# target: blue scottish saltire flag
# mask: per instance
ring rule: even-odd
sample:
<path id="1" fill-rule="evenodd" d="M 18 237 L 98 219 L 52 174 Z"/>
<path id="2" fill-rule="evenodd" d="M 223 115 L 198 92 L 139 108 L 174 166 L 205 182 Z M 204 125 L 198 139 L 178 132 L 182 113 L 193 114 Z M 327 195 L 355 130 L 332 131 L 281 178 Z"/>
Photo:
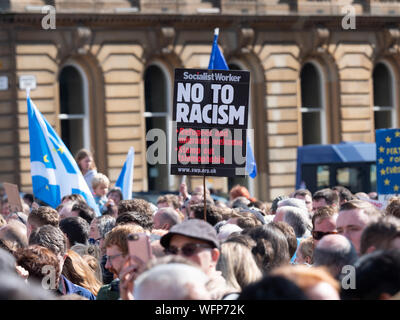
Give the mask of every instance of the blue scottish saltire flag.
<path id="1" fill-rule="evenodd" d="M 134 162 L 134 148 L 130 147 L 126 160 L 119 176 L 115 185 L 115 186 L 120 188 L 121 190 L 123 195 L 123 199 L 126 200 L 132 199 L 132 186 L 133 182 Z"/>
<path id="2" fill-rule="evenodd" d="M 221 70 L 230 70 L 223 55 L 218 46 L 218 42 L 219 28 L 216 28 L 214 32 L 214 40 L 212 50 L 210 57 L 208 69 Z M 257 174 L 257 168 L 250 141 L 251 140 L 247 139 L 246 162 L 246 170 L 250 177 L 254 179 Z"/>
<path id="3" fill-rule="evenodd" d="M 34 196 L 55 209 L 61 202 L 62 197 L 72 194 L 81 194 L 87 202 L 95 211 L 99 217 L 100 213 L 88 186 L 81 173 L 73 157 L 70 152 L 54 130 L 38 110 L 30 98 L 28 91 L 27 94 L 27 103 L 29 127 L 30 153 L 32 183 Z"/>
<path id="4" fill-rule="evenodd" d="M 210 57 L 208 69 L 213 70 L 211 69 L 218 70 L 229 70 L 229 68 L 223 55 L 218 46 L 218 42 L 219 28 L 216 28 L 214 34 L 214 40 L 212 50 Z"/>

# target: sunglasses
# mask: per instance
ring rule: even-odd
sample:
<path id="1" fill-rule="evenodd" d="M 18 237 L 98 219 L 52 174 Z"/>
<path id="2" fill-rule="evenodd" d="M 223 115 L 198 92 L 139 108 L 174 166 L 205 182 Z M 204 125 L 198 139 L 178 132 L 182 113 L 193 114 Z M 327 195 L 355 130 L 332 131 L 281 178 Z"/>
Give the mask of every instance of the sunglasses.
<path id="1" fill-rule="evenodd" d="M 170 254 L 177 255 L 181 253 L 183 256 L 188 257 L 194 255 L 199 248 L 210 249 L 212 249 L 209 245 L 205 244 L 187 243 L 189 244 L 185 244 L 182 248 L 177 248 L 173 246 L 170 246 L 163 251 L 167 254 Z"/>
<path id="2" fill-rule="evenodd" d="M 312 236 L 314 240 L 320 240 L 326 235 L 332 234 L 336 234 L 338 233 L 334 231 L 330 232 L 314 231 L 312 231 Z"/>

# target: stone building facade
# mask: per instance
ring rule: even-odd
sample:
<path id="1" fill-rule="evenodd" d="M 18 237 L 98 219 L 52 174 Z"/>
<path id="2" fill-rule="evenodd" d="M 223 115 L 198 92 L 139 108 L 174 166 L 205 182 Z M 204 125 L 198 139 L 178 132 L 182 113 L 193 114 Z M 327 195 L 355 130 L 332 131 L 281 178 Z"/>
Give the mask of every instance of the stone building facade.
<path id="1" fill-rule="evenodd" d="M 93 150 L 98 168 L 115 182 L 131 145 L 135 147 L 134 191 L 178 189 L 180 178 L 169 176 L 167 166 L 152 166 L 146 162 L 146 132 L 151 128 L 168 128 L 172 113 L 171 109 L 174 68 L 207 68 L 215 28 L 220 27 L 219 44 L 231 68 L 251 71 L 251 126 L 254 130 L 254 151 L 258 168 L 257 178 L 246 182 L 254 195 L 265 201 L 294 190 L 297 146 L 309 143 L 338 143 L 342 141 L 374 142 L 374 128 L 398 126 L 399 121 L 400 1 L 376 0 L 241 0 L 173 0 L 101 1 L 45 0 L 15 1 L 0 1 L 0 77 L 6 77 L 7 86 L 0 89 L 0 180 L 18 184 L 22 191 L 31 191 L 29 138 L 25 91 L 18 89 L 21 75 L 35 75 L 38 87 L 30 93 L 34 103 L 71 147 L 71 152 L 83 146 Z M 46 4 L 56 8 L 56 29 L 44 29 L 42 23 L 47 11 L 41 11 Z M 207 179 L 211 186 L 226 192 L 233 182 L 224 178 Z M 201 182 L 201 178 L 192 178 L 192 186 Z M 354 23 L 356 29 L 346 29 Z"/>

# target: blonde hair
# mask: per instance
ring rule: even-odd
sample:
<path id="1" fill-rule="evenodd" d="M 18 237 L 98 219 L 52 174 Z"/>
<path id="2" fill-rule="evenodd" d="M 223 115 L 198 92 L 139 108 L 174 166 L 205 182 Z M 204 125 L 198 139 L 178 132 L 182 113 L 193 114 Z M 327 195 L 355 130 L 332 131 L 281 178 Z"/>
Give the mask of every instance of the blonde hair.
<path id="1" fill-rule="evenodd" d="M 110 181 L 108 178 L 108 177 L 101 173 L 98 173 L 93 177 L 92 182 L 92 188 L 95 189 L 99 186 L 102 185 L 104 185 L 108 187 L 110 185 Z"/>
<path id="2" fill-rule="evenodd" d="M 66 259 L 65 259 L 63 268 L 62 273 L 65 277 L 73 283 L 85 288 L 90 291 L 93 295 L 97 296 L 97 294 L 103 283 L 96 277 L 95 273 L 89 265 L 79 254 L 72 250 L 68 250 Z"/>
<path id="3" fill-rule="evenodd" d="M 300 242 L 299 247 L 298 249 L 301 254 L 304 257 L 302 258 L 310 257 L 310 264 L 313 264 L 313 260 L 314 244 L 313 237 L 308 237 Z"/>
<path id="4" fill-rule="evenodd" d="M 226 242 L 221 244 L 220 250 L 221 254 L 218 262 L 217 269 L 221 271 L 229 286 L 239 291 L 243 288 L 251 283 L 255 282 L 262 278 L 262 274 L 249 248 L 240 243 L 234 242 Z"/>
<path id="5" fill-rule="evenodd" d="M 128 224 L 124 225 L 119 225 L 115 227 L 110 231 L 106 235 L 104 243 L 104 248 L 110 247 L 115 244 L 121 251 L 124 256 L 128 254 L 128 246 L 127 242 L 129 234 L 134 233 L 143 233 L 144 229 L 140 226 L 135 224 Z"/>
<path id="6" fill-rule="evenodd" d="M 99 260 L 94 257 L 94 256 L 87 254 L 82 256 L 83 259 L 89 266 L 94 272 L 97 279 L 98 281 L 102 283 L 103 279 L 101 266 L 100 265 Z"/>

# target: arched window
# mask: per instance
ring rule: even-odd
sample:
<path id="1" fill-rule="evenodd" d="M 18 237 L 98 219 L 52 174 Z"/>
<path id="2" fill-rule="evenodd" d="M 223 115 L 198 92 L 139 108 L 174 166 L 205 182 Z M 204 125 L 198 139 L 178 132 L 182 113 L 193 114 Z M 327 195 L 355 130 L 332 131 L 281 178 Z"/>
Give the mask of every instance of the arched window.
<path id="1" fill-rule="evenodd" d="M 145 93 L 145 111 L 144 116 L 146 120 L 146 133 L 152 129 L 161 129 L 166 135 L 167 147 L 166 145 L 167 156 L 166 158 L 167 164 L 158 163 L 153 165 L 148 163 L 147 164 L 148 190 L 166 191 L 170 189 L 170 182 L 171 178 L 169 170 L 169 155 L 170 151 L 168 146 L 172 144 L 169 143 L 169 117 L 170 117 L 168 104 L 170 95 L 168 79 L 165 72 L 161 66 L 157 65 L 151 65 L 146 70 L 144 75 Z M 147 148 L 152 144 L 157 141 L 147 141 Z"/>
<path id="2" fill-rule="evenodd" d="M 304 65 L 301 71 L 300 78 L 301 76 L 301 101 L 302 123 L 303 145 L 312 144 L 321 144 L 326 143 L 325 132 L 325 114 L 323 90 L 323 80 L 321 72 L 314 63 L 309 62 Z"/>
<path id="3" fill-rule="evenodd" d="M 90 148 L 90 137 L 88 107 L 87 79 L 83 71 L 78 65 L 72 64 L 68 64 L 63 67 L 59 75 L 60 107 L 59 119 L 61 120 L 61 138 L 72 154 L 76 154 L 77 151 L 82 148 Z"/>
<path id="4" fill-rule="evenodd" d="M 384 63 L 378 63 L 375 67 L 373 73 L 374 111 L 375 129 L 390 128 L 396 127 L 394 102 L 393 81 L 393 77 L 388 66 Z"/>

